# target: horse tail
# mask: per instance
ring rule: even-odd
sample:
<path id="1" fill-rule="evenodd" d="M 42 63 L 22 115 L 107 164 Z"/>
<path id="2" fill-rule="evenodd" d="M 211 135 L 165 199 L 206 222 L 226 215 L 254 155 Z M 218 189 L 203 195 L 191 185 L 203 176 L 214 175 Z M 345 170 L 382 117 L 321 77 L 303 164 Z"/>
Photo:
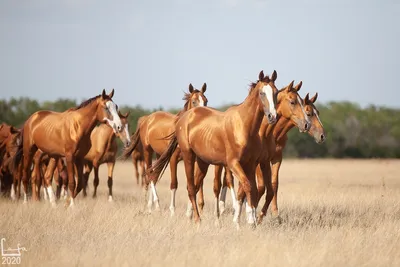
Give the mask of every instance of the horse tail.
<path id="1" fill-rule="evenodd" d="M 23 154 L 23 142 L 24 128 L 22 127 L 21 131 L 18 133 L 17 134 L 16 138 L 20 139 L 19 140 L 19 143 L 17 147 L 17 151 L 16 152 L 12 158 L 11 167 L 10 165 L 12 172 L 19 170 L 18 169 L 18 167 L 22 160 Z"/>
<path id="2" fill-rule="evenodd" d="M 178 141 L 174 131 L 173 133 L 168 136 L 171 141 L 170 142 L 167 149 L 160 157 L 151 167 L 146 170 L 146 174 L 149 178 L 152 181 L 156 179 L 159 180 L 162 176 L 169 163 L 170 159 L 175 151 L 178 145 Z"/>
<path id="3" fill-rule="evenodd" d="M 139 124 L 134 134 L 130 137 L 132 141 L 130 145 L 126 148 L 124 150 L 120 158 L 124 160 L 128 159 L 133 152 L 140 141 L 140 129 Z"/>

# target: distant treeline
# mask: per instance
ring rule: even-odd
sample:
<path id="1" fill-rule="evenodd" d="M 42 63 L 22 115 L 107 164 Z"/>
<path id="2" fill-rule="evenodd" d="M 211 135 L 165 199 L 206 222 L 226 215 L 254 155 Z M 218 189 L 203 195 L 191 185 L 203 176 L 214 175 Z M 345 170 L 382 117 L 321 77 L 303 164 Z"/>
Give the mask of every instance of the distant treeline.
<path id="1" fill-rule="evenodd" d="M 381 107 L 370 106 L 366 108 L 361 108 L 357 104 L 346 102 L 332 102 L 327 104 L 322 104 L 316 105 L 320 112 L 320 117 L 326 131 L 327 139 L 324 144 L 316 144 L 311 136 L 305 133 L 301 133 L 296 129 L 292 129 L 289 134 L 289 140 L 285 151 L 285 155 L 290 157 L 313 158 L 325 157 L 342 158 L 372 158 L 376 157 L 381 158 L 400 158 L 400 110 Z M 26 119 L 33 113 L 38 110 L 51 110 L 60 112 L 80 104 L 74 100 L 68 99 L 60 99 L 56 101 L 39 103 L 38 101 L 27 98 L 13 98 L 9 100 L 0 100 L 0 123 L 3 122 L 13 125 L 17 127 L 21 127 Z M 133 107 L 127 106 L 121 106 L 120 109 L 122 113 L 130 111 L 129 122 L 130 131 L 134 132 L 139 117 L 160 109 L 149 110 L 138 106 Z M 172 113 L 177 113 L 179 109 L 167 110 Z M 228 106 L 219 107 L 220 110 L 225 110 Z M 118 142 L 120 146 L 122 142 Z"/>

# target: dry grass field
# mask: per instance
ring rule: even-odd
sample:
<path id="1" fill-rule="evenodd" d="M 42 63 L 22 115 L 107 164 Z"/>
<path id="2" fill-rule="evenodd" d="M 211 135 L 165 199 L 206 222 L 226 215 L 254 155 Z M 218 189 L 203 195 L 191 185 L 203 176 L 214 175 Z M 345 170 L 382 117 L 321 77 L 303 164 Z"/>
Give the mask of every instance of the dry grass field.
<path id="1" fill-rule="evenodd" d="M 185 217 L 187 194 L 183 165 L 178 166 L 180 186 L 177 192 L 177 208 L 175 217 L 169 216 L 169 168 L 158 187 L 162 212 L 147 214 L 143 213 L 142 192 L 133 179 L 133 170 L 131 162 L 118 162 L 115 170 L 114 203 L 107 202 L 106 165 L 101 166 L 99 193 L 97 199 L 78 197 L 75 209 L 65 209 L 62 200 L 54 210 L 48 203 L 15 203 L 1 199 L 0 237 L 6 237 L 7 247 L 16 247 L 18 242 L 28 250 L 22 254 L 22 266 L 257 266 L 400 266 L 400 161 L 394 160 L 285 160 L 282 166 L 278 203 L 283 221 L 279 225 L 268 216 L 254 231 L 247 227 L 242 212 L 242 228 L 239 232 L 233 226 L 231 213 L 224 214 L 221 219 L 221 227 L 214 224 L 212 184 L 213 167 L 211 166 L 205 181 L 205 193 L 206 203 L 201 225 L 197 227 Z M 227 206 L 231 210 L 231 198 L 227 194 Z M 89 195 L 93 188 L 91 175 Z"/>

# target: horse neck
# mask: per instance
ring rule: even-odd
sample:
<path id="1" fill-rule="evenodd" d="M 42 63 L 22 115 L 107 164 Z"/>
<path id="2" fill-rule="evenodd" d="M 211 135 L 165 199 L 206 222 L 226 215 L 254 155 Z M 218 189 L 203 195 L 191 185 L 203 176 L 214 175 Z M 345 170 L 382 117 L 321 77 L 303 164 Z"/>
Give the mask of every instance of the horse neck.
<path id="1" fill-rule="evenodd" d="M 280 127 L 279 131 L 274 131 L 274 135 L 276 140 L 279 141 L 286 137 L 288 132 L 296 125 L 289 119 L 284 119 L 283 124 L 282 122 L 282 127 Z"/>
<path id="2" fill-rule="evenodd" d="M 186 111 L 191 109 L 192 107 L 190 101 L 191 103 L 190 99 L 189 97 L 189 101 L 188 99 L 184 106 L 176 115 L 177 118 L 181 117 L 181 115 L 183 115 Z"/>
<path id="3" fill-rule="evenodd" d="M 111 146 L 113 142 L 115 142 L 117 137 L 116 136 L 116 135 L 113 130 L 109 127 L 107 128 L 110 128 L 111 132 L 109 135 L 107 146 L 107 149 L 108 151 Z"/>
<path id="4" fill-rule="evenodd" d="M 94 102 L 90 103 L 86 106 L 72 112 L 79 114 L 82 117 L 79 121 L 80 125 L 84 130 L 84 134 L 89 135 L 87 134 L 91 135 L 90 134 L 96 125 L 98 120 L 97 117 L 97 108 L 98 104 L 97 101 L 92 101 Z"/>
<path id="5" fill-rule="evenodd" d="M 248 135 L 251 136 L 257 135 L 259 132 L 261 124 L 263 120 L 264 115 L 264 111 L 261 105 L 260 101 L 258 94 L 258 89 L 253 88 L 249 95 L 248 95 L 243 103 L 237 106 L 241 115 L 242 121 L 244 125 L 249 125 L 248 130 Z"/>

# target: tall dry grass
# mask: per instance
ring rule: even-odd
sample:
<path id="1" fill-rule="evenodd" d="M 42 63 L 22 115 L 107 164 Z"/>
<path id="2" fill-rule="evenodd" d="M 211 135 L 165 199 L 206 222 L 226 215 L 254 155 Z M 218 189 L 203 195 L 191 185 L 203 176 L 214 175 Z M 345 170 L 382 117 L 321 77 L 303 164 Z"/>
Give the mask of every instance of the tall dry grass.
<path id="1" fill-rule="evenodd" d="M 186 184 L 182 163 L 179 167 L 180 186 L 177 193 L 177 208 L 175 217 L 169 217 L 169 172 L 165 173 L 158 187 L 161 204 L 161 213 L 143 214 L 142 191 L 133 179 L 132 164 L 120 162 L 116 165 L 114 187 L 114 203 L 107 202 L 106 166 L 101 167 L 99 193 L 97 199 L 78 197 L 75 209 L 65 209 L 62 201 L 54 210 L 48 203 L 13 203 L 7 200 L 1 200 L 0 237 L 5 237 L 7 245 L 14 248 L 18 242 L 29 250 L 22 255 L 22 266 L 257 266 L 400 266 L 400 182 L 399 178 L 400 160 L 285 160 L 282 166 L 278 202 L 283 222 L 279 224 L 267 217 L 256 230 L 248 229 L 242 215 L 242 229 L 238 232 L 233 225 L 231 214 L 222 215 L 220 228 L 215 225 L 213 213 L 212 175 L 213 167 L 209 170 L 205 185 L 206 205 L 199 229 L 184 216 L 187 200 Z M 232 204 L 228 195 L 227 206 Z"/>

